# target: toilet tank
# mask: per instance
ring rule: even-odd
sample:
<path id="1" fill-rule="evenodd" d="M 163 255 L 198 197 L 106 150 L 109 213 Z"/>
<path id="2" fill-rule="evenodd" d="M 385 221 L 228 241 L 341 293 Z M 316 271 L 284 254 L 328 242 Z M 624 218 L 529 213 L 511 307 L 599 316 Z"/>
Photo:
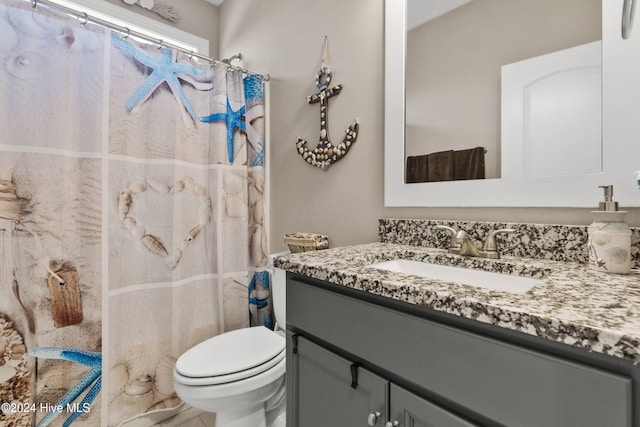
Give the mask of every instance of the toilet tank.
<path id="1" fill-rule="evenodd" d="M 273 268 L 273 261 L 276 257 L 289 254 L 291 252 L 286 252 L 276 253 L 269 256 L 269 263 L 272 268 L 271 281 L 271 287 L 273 307 L 275 319 L 278 326 L 284 330 L 286 327 L 286 271 L 279 268 Z"/>

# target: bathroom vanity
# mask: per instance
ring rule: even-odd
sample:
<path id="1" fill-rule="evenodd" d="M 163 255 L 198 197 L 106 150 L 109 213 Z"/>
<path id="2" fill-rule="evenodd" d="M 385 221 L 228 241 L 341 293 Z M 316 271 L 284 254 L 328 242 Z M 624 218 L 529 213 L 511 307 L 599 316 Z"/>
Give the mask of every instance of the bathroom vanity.
<path id="1" fill-rule="evenodd" d="M 640 272 L 625 276 L 603 274 L 589 270 L 585 264 L 505 256 L 502 260 L 480 260 L 448 254 L 441 249 L 383 242 L 286 256 L 276 260 L 275 266 L 287 270 L 287 349 L 288 425 L 303 427 L 328 426 L 537 426 L 553 427 L 588 426 L 640 426 L 640 282 Z M 535 277 L 541 280 L 532 289 L 520 293 L 461 285 L 414 275 L 371 268 L 372 264 L 395 259 L 406 259 Z"/>

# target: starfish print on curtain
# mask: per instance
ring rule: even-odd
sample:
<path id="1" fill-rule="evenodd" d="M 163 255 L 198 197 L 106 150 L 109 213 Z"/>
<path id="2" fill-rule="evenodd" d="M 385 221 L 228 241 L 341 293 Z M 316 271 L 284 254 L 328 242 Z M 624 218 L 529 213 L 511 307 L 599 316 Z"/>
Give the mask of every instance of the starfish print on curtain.
<path id="1" fill-rule="evenodd" d="M 76 384 L 56 403 L 55 407 L 61 407 L 66 410 L 70 407 L 75 407 L 75 411 L 71 414 L 63 424 L 63 427 L 68 427 L 83 414 L 90 411 L 90 405 L 99 393 L 101 389 L 102 381 L 102 357 L 101 353 L 74 349 L 55 347 L 32 348 L 29 352 L 32 356 L 41 358 L 67 360 L 84 365 L 90 368 L 88 372 L 80 378 Z M 62 411 L 49 411 L 45 417 L 39 422 L 37 427 L 45 427 L 51 423 Z M 78 405 L 73 405 L 74 400 L 87 390 L 89 389 L 81 401 Z"/>
<path id="2" fill-rule="evenodd" d="M 242 119 L 245 113 L 246 109 L 244 105 L 236 111 L 233 110 L 227 98 L 227 109 L 226 113 L 218 113 L 208 116 L 199 118 L 202 122 L 209 123 L 216 121 L 225 121 L 227 128 L 227 141 L 228 159 L 231 164 L 234 160 L 234 136 L 236 128 L 246 132 L 246 125 L 244 120 Z"/>
<path id="3" fill-rule="evenodd" d="M 264 166 L 264 149 L 265 147 L 264 134 L 260 129 L 255 129 L 253 125 L 254 120 L 264 117 L 264 101 L 263 80 L 262 76 L 249 74 L 243 79 L 246 107 L 245 121 L 247 140 L 251 147 L 249 155 L 249 164 L 251 167 Z"/>
<path id="4" fill-rule="evenodd" d="M 196 80 L 196 76 L 201 78 L 206 76 L 206 72 L 193 66 L 177 63 L 173 58 L 172 50 L 164 47 L 160 48 L 160 57 L 154 57 L 135 47 L 116 34 L 112 32 L 112 40 L 115 46 L 143 65 L 153 70 L 147 78 L 125 102 L 125 109 L 132 111 L 140 104 L 147 100 L 162 83 L 166 82 L 175 97 L 177 102 L 182 104 L 192 119 L 196 121 L 196 113 L 184 91 L 180 80 L 184 80 L 199 90 L 211 90 L 214 85 Z M 184 118 L 184 110 L 181 110 Z"/>

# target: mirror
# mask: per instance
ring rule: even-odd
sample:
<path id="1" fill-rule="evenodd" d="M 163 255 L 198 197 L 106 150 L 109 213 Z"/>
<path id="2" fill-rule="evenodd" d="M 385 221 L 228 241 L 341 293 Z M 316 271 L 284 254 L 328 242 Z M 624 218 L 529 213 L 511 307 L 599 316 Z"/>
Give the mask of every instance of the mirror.
<path id="1" fill-rule="evenodd" d="M 622 152 L 620 139 L 607 138 L 606 120 L 603 125 L 601 170 L 553 176 L 547 173 L 529 176 L 518 176 L 494 177 L 486 179 L 405 184 L 405 173 L 406 155 L 412 155 L 405 143 L 405 105 L 410 104 L 405 96 L 406 70 L 405 54 L 407 50 L 406 29 L 406 0 L 386 0 L 385 53 L 385 206 L 442 206 L 453 207 L 476 206 L 509 206 L 594 207 L 601 198 L 599 185 L 615 185 L 617 199 L 634 206 L 638 205 L 638 198 L 633 193 L 633 165 L 630 170 L 621 170 L 618 153 Z M 608 63 L 615 64 L 615 53 L 604 54 L 608 44 L 620 42 L 620 16 L 623 3 L 615 1 L 603 3 L 602 22 L 611 22 L 610 26 L 618 25 L 607 32 L 603 30 L 603 45 L 602 66 L 605 71 Z M 486 42 L 484 51 L 475 53 L 480 57 L 488 56 L 492 45 Z M 568 162 L 576 163 L 582 154 L 583 148 L 579 148 Z M 440 100 L 449 100 L 452 96 L 443 93 Z M 608 84 L 605 78 L 602 91 L 606 93 Z M 470 140 L 467 147 L 475 147 L 475 140 Z M 603 115 L 606 119 L 607 112 L 605 104 Z"/>
<path id="2" fill-rule="evenodd" d="M 407 165 L 407 183 L 412 174 L 422 182 L 454 179 L 495 178 L 503 176 L 538 176 L 601 172 L 601 76 L 602 0 L 407 0 L 405 152 L 408 160 L 423 161 L 425 167 L 416 170 L 417 174 Z M 568 154 L 579 149 L 583 157 L 580 162 L 564 162 Z M 468 152 L 475 147 L 484 147 L 478 153 Z"/>

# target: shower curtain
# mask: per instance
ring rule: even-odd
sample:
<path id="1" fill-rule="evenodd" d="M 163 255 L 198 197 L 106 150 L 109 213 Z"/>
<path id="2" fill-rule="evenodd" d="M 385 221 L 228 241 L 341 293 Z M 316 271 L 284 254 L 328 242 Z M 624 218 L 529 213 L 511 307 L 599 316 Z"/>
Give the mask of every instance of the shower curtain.
<path id="1" fill-rule="evenodd" d="M 265 212 L 265 134 L 264 85 L 261 77 L 197 62 L 188 55 L 48 10 L 33 1 L 0 0 L 0 238 L 0 394 L 0 426 L 50 425 L 116 426 L 143 413 L 169 414 L 181 404 L 173 389 L 172 369 L 177 356 L 199 342 L 226 331 L 260 324 L 271 327 Z"/>

